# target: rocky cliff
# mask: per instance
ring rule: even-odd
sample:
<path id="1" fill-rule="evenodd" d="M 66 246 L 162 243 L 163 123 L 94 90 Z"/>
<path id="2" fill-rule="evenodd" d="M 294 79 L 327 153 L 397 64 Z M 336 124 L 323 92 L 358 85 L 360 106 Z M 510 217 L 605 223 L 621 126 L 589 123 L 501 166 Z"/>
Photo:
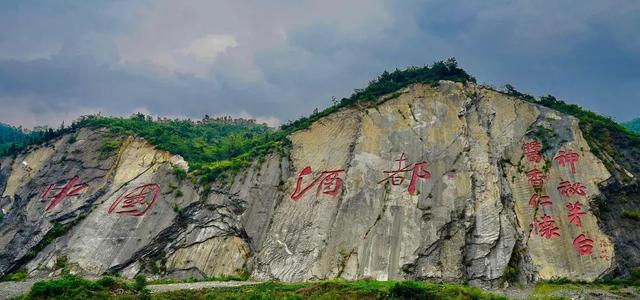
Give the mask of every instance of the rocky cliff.
<path id="1" fill-rule="evenodd" d="M 228 183 L 201 186 L 175 170 L 188 170 L 188 163 L 178 156 L 158 150 L 140 138 L 128 137 L 116 150 L 106 153 L 101 145 L 111 137 L 109 131 L 82 129 L 15 156 L 0 159 L 1 207 L 5 215 L 0 226 L 0 273 L 9 273 L 25 267 L 31 276 L 54 275 L 63 264 L 78 274 L 95 275 L 117 272 L 130 277 L 140 273 L 153 277 L 205 277 L 248 273 L 255 280 L 297 281 L 332 278 L 412 279 L 465 282 L 492 287 L 507 280 L 527 282 L 556 278 L 591 281 L 639 264 L 628 260 L 640 247 L 627 233 L 615 232 L 617 219 L 601 215 L 597 203 L 615 195 L 610 192 L 614 179 L 603 162 L 590 149 L 575 118 L 470 83 L 466 84 L 443 81 L 436 85 L 415 84 L 383 98 L 374 106 L 344 108 L 289 136 L 292 146 L 287 154 L 274 153 L 236 174 Z"/>

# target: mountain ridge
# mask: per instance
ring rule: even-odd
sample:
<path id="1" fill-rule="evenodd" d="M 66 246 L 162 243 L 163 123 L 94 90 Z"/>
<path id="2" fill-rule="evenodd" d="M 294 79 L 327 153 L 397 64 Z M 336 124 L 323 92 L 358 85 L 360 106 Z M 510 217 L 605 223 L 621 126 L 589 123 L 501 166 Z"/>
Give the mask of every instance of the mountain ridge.
<path id="1" fill-rule="evenodd" d="M 470 83 L 440 81 L 436 84 L 414 83 L 365 103 L 372 104 L 343 107 L 287 134 L 288 145 L 252 158 L 249 165 L 221 171 L 224 176 L 205 182 L 185 173 L 192 167 L 183 157 L 159 149 L 140 137 L 130 136 L 112 146 L 112 130 L 80 126 L 42 146 L 0 160 L 0 188 L 3 192 L 0 206 L 8 214 L 2 222 L 0 269 L 4 273 L 25 268 L 32 277 L 56 273 L 55 262 L 63 257 L 75 273 L 91 275 L 118 273 L 129 278 L 141 273 L 153 277 L 201 277 L 250 273 L 252 279 L 293 281 L 336 278 L 414 279 L 465 282 L 494 288 L 507 281 L 527 283 L 559 277 L 590 281 L 607 276 L 624 276 L 639 265 L 632 220 L 619 217 L 622 210 L 638 209 L 637 169 L 626 164 L 637 157 L 637 148 L 629 147 L 616 158 L 609 151 L 634 140 L 604 119 L 601 127 L 586 127 L 589 123 L 530 101 Z M 559 235 L 540 236 L 532 227 L 544 216 L 555 218 Z M 581 227 L 565 217 L 568 204 L 585 208 Z M 580 158 L 577 173 L 556 158 L 572 149 Z M 153 205 L 139 211 L 128 211 L 120 205 L 139 196 Z M 586 140 L 590 133 L 620 134 L 620 140 Z M 527 179 L 537 169 L 551 187 L 544 188 Z M 584 188 L 561 188 L 567 179 L 584 185 L 586 197 L 574 202 Z M 383 178 L 394 170 L 414 171 L 413 176 Z M 61 199 L 49 190 L 70 186 Z M 539 141 L 538 156 L 523 146 Z M 124 236 L 118 228 L 130 228 L 137 228 Z M 97 245 L 87 245 L 86 238 L 96 239 Z M 543 192 L 548 193 L 553 200 L 546 204 Z M 548 99 L 546 103 L 563 105 Z"/>

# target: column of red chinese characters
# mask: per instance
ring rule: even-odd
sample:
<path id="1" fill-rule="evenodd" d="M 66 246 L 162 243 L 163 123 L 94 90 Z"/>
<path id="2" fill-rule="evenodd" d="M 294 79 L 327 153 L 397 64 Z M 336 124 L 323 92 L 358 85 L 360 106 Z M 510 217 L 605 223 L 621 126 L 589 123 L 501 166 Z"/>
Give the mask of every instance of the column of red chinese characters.
<path id="1" fill-rule="evenodd" d="M 315 186 L 317 186 L 316 196 L 319 196 L 321 192 L 324 194 L 334 197 L 340 194 L 344 182 L 339 175 L 345 171 L 341 169 L 326 171 L 322 171 L 319 176 L 314 179 L 307 185 L 303 187 L 302 183 L 305 176 L 312 174 L 312 167 L 307 166 L 299 173 L 294 191 L 290 197 L 295 202 L 301 198 L 311 189 Z"/>
<path id="2" fill-rule="evenodd" d="M 417 193 L 416 188 L 417 180 L 420 179 L 427 181 L 431 178 L 431 174 L 427 169 L 427 161 L 423 161 L 416 163 L 412 165 L 406 163 L 406 157 L 404 153 L 402 153 L 399 159 L 395 160 L 398 164 L 398 168 L 394 170 L 382 171 L 386 174 L 390 174 L 387 177 L 379 181 L 378 184 L 382 184 L 388 182 L 395 186 L 402 185 L 406 178 L 406 173 L 411 172 L 411 177 L 407 191 L 411 195 L 416 195 Z"/>
<path id="3" fill-rule="evenodd" d="M 536 211 L 538 208 L 553 205 L 550 200 L 550 196 L 544 193 L 544 184 L 547 177 L 542 171 L 534 167 L 534 168 L 527 172 L 527 178 L 534 191 L 529 200 L 529 205 Z M 544 214 L 541 218 L 535 217 L 532 224 L 530 226 L 534 234 L 550 240 L 554 237 L 560 237 L 559 228 L 555 225 L 555 221 L 551 216 Z M 542 146 L 540 142 L 536 140 L 524 144 L 522 148 L 528 163 L 537 164 L 541 162 L 543 158 L 541 152 Z"/>
<path id="4" fill-rule="evenodd" d="M 557 188 L 561 196 L 566 198 L 579 197 L 587 197 L 586 187 L 582 183 L 578 182 L 573 183 L 565 180 L 561 182 Z M 560 150 L 554 159 L 561 167 L 568 168 L 571 174 L 576 174 L 576 164 L 580 159 L 580 155 L 571 149 L 566 150 Z M 578 200 L 574 202 L 569 201 L 566 207 L 568 210 L 568 218 L 570 224 L 574 224 L 577 228 L 581 228 L 582 226 L 581 218 L 588 214 L 583 210 L 584 204 Z M 586 237 L 584 233 L 580 233 L 574 240 L 572 245 L 576 248 L 580 256 L 591 255 L 594 241 Z"/>

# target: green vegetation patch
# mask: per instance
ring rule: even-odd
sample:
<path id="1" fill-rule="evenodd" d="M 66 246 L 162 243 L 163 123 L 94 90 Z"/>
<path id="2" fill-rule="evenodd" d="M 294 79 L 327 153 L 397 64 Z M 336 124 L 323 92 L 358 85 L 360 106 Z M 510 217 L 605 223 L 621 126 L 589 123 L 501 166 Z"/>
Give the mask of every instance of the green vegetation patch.
<path id="1" fill-rule="evenodd" d="M 133 282 L 117 277 L 106 276 L 94 281 L 88 280 L 78 276 L 64 274 L 61 278 L 36 282 L 31 289 L 30 292 L 17 299 L 119 299 L 141 299 L 148 298 L 149 293 L 145 286 L 146 285 L 144 277 L 139 277 Z"/>
<path id="2" fill-rule="evenodd" d="M 624 210 L 621 215 L 622 217 L 630 219 L 637 221 L 640 221 L 640 211 L 636 210 Z"/>
<path id="3" fill-rule="evenodd" d="M 9 281 L 23 281 L 27 279 L 28 278 L 28 274 L 26 268 L 22 268 L 14 272 L 0 277 L 0 282 Z"/>
<path id="4" fill-rule="evenodd" d="M 238 170 L 249 166 L 254 160 L 258 161 L 273 150 L 285 155 L 291 143 L 287 138 L 291 133 L 308 128 L 312 123 L 345 107 L 377 104 L 380 97 L 392 93 L 389 99 L 399 96 L 396 91 L 409 85 L 417 83 L 435 84 L 440 80 L 448 80 L 460 82 L 476 82 L 474 78 L 458 67 L 455 59 L 451 58 L 445 61 L 436 62 L 430 66 L 416 67 L 390 72 L 384 72 L 364 89 L 358 89 L 348 98 L 341 99 L 325 110 L 283 125 L 277 130 L 246 120 L 226 118 L 211 119 L 207 115 L 202 121 L 158 119 L 154 121 L 151 117 L 138 113 L 129 118 L 106 117 L 93 115 L 83 117 L 68 127 L 54 131 L 50 129 L 33 133 L 31 136 L 12 140 L 11 144 L 0 149 L 0 156 L 19 153 L 29 145 L 41 143 L 83 127 L 94 128 L 108 128 L 111 134 L 106 136 L 100 149 L 100 155 L 104 158 L 120 147 L 124 136 L 133 135 L 142 137 L 159 149 L 180 155 L 189 163 L 192 174 L 200 178 L 200 183 L 207 183 L 219 179 L 226 179 L 227 175 L 237 174 Z M 176 176 L 180 179 L 186 178 L 186 174 L 176 171 Z"/>
<path id="5" fill-rule="evenodd" d="M 637 118 L 631 121 L 621 124 L 624 126 L 628 129 L 634 132 L 639 133 L 640 133 L 640 118 Z"/>
<path id="6" fill-rule="evenodd" d="M 507 95 L 517 97 L 523 100 L 544 106 L 552 109 L 575 117 L 579 119 L 581 128 L 590 147 L 593 152 L 606 163 L 608 160 L 599 152 L 603 151 L 610 157 L 614 158 L 618 162 L 624 161 L 621 156 L 624 149 L 636 149 L 640 144 L 640 134 L 633 132 L 622 125 L 616 122 L 611 117 L 606 117 L 585 109 L 575 104 L 569 104 L 550 95 L 537 98 L 527 94 L 519 92 L 512 85 L 506 85 L 504 93 Z"/>
<path id="7" fill-rule="evenodd" d="M 479 289 L 463 285 L 447 284 L 436 284 L 423 282 L 405 281 L 389 281 L 385 282 L 369 280 L 351 281 L 338 280 L 309 283 L 289 283 L 269 282 L 239 287 L 230 287 L 205 290 L 182 290 L 149 295 L 144 277 L 139 277 L 133 282 L 113 277 L 106 277 L 93 281 L 70 275 L 65 275 L 60 279 L 50 280 L 36 283 L 28 294 L 21 297 L 21 299 L 133 299 L 140 298 L 163 299 L 507 299 L 490 294 Z"/>

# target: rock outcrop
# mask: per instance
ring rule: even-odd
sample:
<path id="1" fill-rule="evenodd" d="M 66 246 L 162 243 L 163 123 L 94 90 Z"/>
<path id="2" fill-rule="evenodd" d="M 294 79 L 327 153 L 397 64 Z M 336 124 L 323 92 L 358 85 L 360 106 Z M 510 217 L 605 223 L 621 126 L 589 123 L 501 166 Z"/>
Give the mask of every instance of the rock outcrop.
<path id="1" fill-rule="evenodd" d="M 114 138 L 105 130 L 83 129 L 14 157 L 0 160 L 1 207 L 6 214 L 0 226 L 0 273 L 26 268 L 33 277 L 53 274 L 64 260 L 72 272 L 89 275 L 118 272 L 126 276 L 197 277 L 249 274 L 253 279 L 295 281 L 335 278 L 410 279 L 465 282 L 492 287 L 505 281 L 506 274 L 523 283 L 562 277 L 591 281 L 611 273 L 617 267 L 616 254 L 618 244 L 603 232 L 603 226 L 592 209 L 595 200 L 606 196 L 599 189 L 613 177 L 602 162 L 593 154 L 578 125 L 578 121 L 572 117 L 471 84 L 443 82 L 436 86 L 416 84 L 381 99 L 376 106 L 343 109 L 314 123 L 309 129 L 293 133 L 291 150 L 286 156 L 274 153 L 239 173 L 227 185 L 201 186 L 175 172 L 175 168 L 188 169 L 188 165 L 181 157 L 157 150 L 140 138 L 127 137 L 115 151 L 105 151 L 104 142 Z"/>

